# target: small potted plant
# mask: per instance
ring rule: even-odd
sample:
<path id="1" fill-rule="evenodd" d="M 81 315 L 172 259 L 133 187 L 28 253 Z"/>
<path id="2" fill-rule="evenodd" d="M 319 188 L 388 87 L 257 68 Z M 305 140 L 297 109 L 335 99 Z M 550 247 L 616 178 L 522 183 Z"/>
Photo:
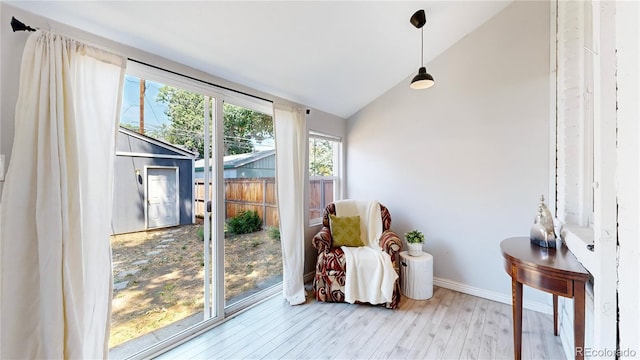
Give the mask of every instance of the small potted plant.
<path id="1" fill-rule="evenodd" d="M 412 231 L 405 233 L 405 238 L 407 242 L 408 246 L 408 254 L 411 256 L 420 256 L 422 253 L 422 246 L 424 242 L 425 238 L 423 233 L 417 230 L 412 230 Z"/>

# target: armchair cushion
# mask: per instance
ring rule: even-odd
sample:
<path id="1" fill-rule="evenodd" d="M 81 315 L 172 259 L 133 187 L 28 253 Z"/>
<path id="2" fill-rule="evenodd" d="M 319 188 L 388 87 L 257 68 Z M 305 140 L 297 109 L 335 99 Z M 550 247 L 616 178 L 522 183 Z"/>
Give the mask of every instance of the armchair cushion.
<path id="1" fill-rule="evenodd" d="M 360 216 L 351 216 L 339 217 L 332 214 L 330 216 L 331 227 L 330 227 L 333 240 L 333 246 L 338 247 L 342 246 L 355 247 L 364 246 L 364 245 L 361 239 L 360 224 Z"/>

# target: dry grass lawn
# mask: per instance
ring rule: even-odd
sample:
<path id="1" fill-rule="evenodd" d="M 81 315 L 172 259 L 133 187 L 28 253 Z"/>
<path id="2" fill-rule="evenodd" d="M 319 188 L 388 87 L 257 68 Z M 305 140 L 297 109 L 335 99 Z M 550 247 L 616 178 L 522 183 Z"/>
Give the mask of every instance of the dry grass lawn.
<path id="1" fill-rule="evenodd" d="M 115 287 L 126 285 L 122 290 L 114 289 L 112 304 L 112 327 L 110 341 L 111 348 L 202 311 L 204 299 L 203 293 L 204 275 L 204 242 L 198 238 L 198 229 L 203 225 L 197 224 L 167 229 L 126 234 L 112 236 L 113 272 Z M 240 235 L 228 235 L 225 239 L 225 299 L 227 304 L 263 286 L 275 277 L 281 276 L 282 266 L 280 241 L 269 238 L 265 230 L 255 233 Z"/>

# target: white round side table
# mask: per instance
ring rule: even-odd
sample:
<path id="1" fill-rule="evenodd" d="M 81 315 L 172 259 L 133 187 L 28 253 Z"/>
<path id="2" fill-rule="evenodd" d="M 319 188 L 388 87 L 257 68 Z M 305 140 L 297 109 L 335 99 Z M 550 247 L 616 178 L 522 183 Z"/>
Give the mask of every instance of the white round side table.
<path id="1" fill-rule="evenodd" d="M 401 287 L 403 295 L 416 300 L 425 300 L 433 297 L 433 257 L 431 254 L 424 252 L 419 256 L 410 256 L 407 251 L 400 252 Z"/>

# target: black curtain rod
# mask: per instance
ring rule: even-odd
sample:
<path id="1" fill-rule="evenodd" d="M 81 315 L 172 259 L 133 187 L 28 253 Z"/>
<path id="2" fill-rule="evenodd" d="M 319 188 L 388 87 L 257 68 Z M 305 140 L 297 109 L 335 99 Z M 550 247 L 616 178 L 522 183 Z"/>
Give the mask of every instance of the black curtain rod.
<path id="1" fill-rule="evenodd" d="M 142 61 L 131 58 L 128 58 L 128 60 L 134 62 L 156 69 L 168 72 L 172 74 L 187 78 L 191 80 L 206 84 L 212 86 L 222 89 L 240 94 L 251 97 L 271 103 L 273 103 L 273 100 L 268 99 L 224 86 L 206 81 L 187 75 L 182 74 L 177 72 L 154 65 L 146 63 Z M 29 26 L 18 20 L 12 16 L 11 25 L 13 32 L 20 31 L 26 31 L 33 32 L 37 30 Z M 310 114 L 310 109 L 306 109 L 306 114 Z"/>
<path id="2" fill-rule="evenodd" d="M 142 61 L 131 58 L 128 58 L 128 60 L 133 62 L 147 66 L 156 69 L 168 72 L 172 74 L 176 75 L 192 80 L 212 86 L 240 94 L 258 99 L 269 102 L 269 103 L 273 103 L 273 101 L 268 99 L 237 90 L 224 86 L 203 80 L 171 70 L 167 69 L 154 65 L 146 63 Z"/>

